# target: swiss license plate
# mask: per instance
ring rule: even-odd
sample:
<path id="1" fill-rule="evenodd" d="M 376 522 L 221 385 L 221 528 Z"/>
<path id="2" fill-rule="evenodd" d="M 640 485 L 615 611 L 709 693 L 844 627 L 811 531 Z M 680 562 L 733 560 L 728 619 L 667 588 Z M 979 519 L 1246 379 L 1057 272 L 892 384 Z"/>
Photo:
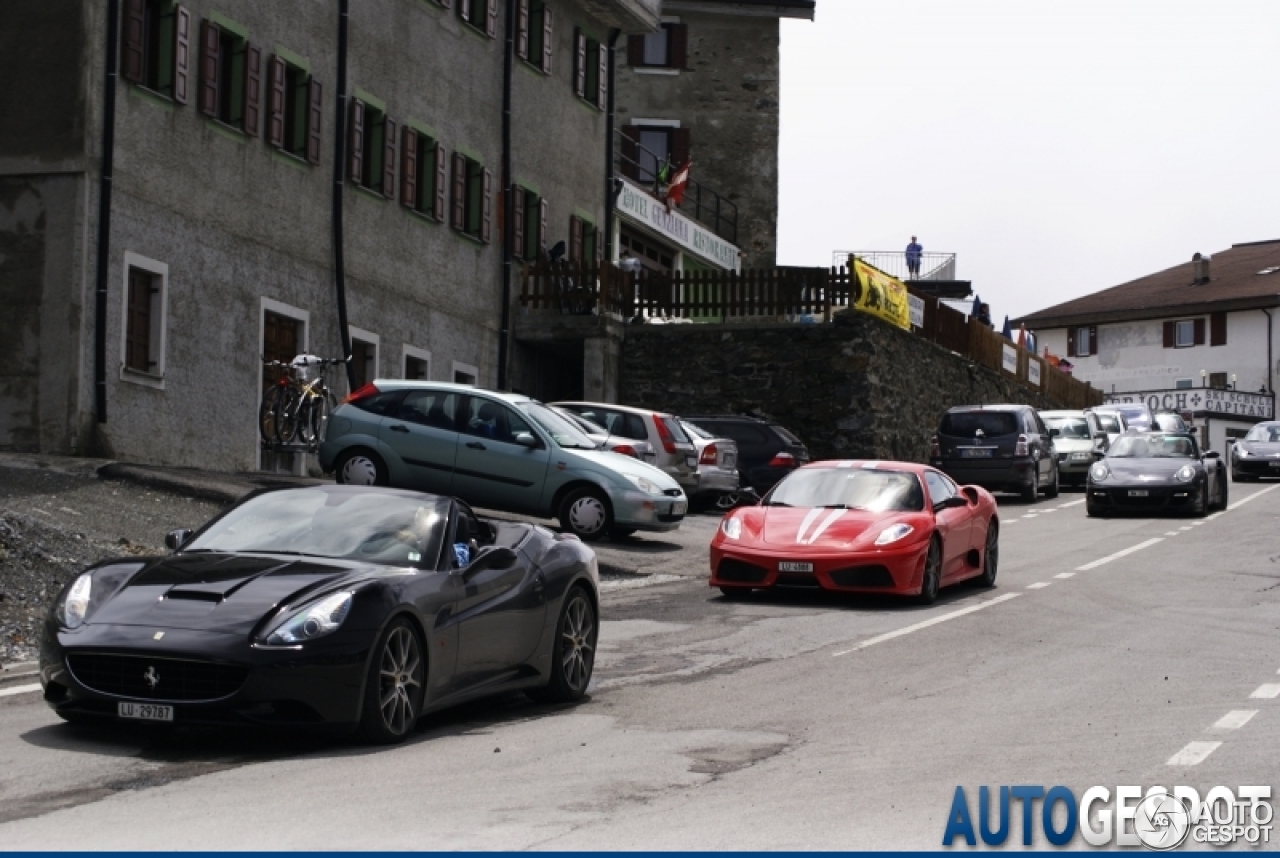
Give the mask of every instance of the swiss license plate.
<path id="1" fill-rule="evenodd" d="M 687 501 L 679 501 L 673 503 L 671 513 L 673 515 L 684 515 L 687 510 Z"/>
<path id="2" fill-rule="evenodd" d="M 174 710 L 172 706 L 164 705 L 124 702 L 118 702 L 118 717 L 127 719 L 170 722 L 174 721 Z"/>
<path id="3" fill-rule="evenodd" d="M 779 572 L 813 572 L 813 563 L 809 562 L 798 562 L 780 561 L 778 565 Z"/>
<path id="4" fill-rule="evenodd" d="M 993 457 L 994 448 L 959 448 L 959 453 L 961 458 L 989 458 Z"/>
<path id="5" fill-rule="evenodd" d="M 1280 468 L 1280 461 L 1272 461 L 1268 463 L 1270 468 Z"/>
<path id="6" fill-rule="evenodd" d="M 1128 491 L 1128 497 L 1145 497 L 1149 496 L 1149 491 L 1144 489 L 1133 489 Z"/>
<path id="7" fill-rule="evenodd" d="M 696 469 L 698 465 L 698 458 L 695 456 L 687 456 L 686 459 L 686 463 L 688 467 Z"/>
<path id="8" fill-rule="evenodd" d="M 736 455 L 730 454 L 724 456 L 723 467 L 727 469 L 731 469 L 736 467 Z M 1280 467 L 1280 462 L 1277 462 L 1273 465 Z"/>

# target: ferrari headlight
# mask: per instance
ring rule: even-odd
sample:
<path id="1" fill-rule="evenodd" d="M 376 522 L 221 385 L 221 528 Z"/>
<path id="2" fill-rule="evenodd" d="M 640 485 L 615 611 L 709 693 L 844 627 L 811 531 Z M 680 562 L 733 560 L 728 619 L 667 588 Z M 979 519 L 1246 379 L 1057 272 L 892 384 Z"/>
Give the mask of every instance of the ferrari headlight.
<path id="1" fill-rule="evenodd" d="M 626 479 L 639 489 L 647 493 L 658 495 L 662 494 L 662 490 L 651 481 L 644 477 L 631 475 L 624 475 Z"/>
<path id="2" fill-rule="evenodd" d="M 298 644 L 332 633 L 337 630 L 349 614 L 353 598 L 353 591 L 342 591 L 331 595 L 308 607 L 289 615 L 269 629 L 264 635 L 266 644 L 274 646 Z"/>
<path id="3" fill-rule="evenodd" d="M 881 532 L 875 541 L 875 546 L 881 546 L 890 544 L 899 541 L 912 533 L 914 528 L 911 525 L 903 523 L 899 523 L 890 526 Z"/>
<path id="4" fill-rule="evenodd" d="M 70 629 L 79 628 L 84 622 L 89 610 L 93 578 L 91 573 L 83 573 L 75 581 L 69 590 L 58 612 L 58 617 L 64 626 Z"/>
<path id="5" fill-rule="evenodd" d="M 1110 474 L 1109 469 L 1105 463 L 1101 462 L 1097 462 L 1092 465 L 1089 472 L 1090 479 L 1096 482 L 1101 482 L 1107 479 Z"/>
<path id="6" fill-rule="evenodd" d="M 734 517 L 724 519 L 721 524 L 721 530 L 727 538 L 735 540 L 741 538 L 742 526 L 742 522 L 740 518 Z"/>
<path id="7" fill-rule="evenodd" d="M 1190 465 L 1184 465 L 1175 474 L 1176 479 L 1185 483 L 1190 483 L 1195 479 L 1196 473 L 1195 469 Z"/>

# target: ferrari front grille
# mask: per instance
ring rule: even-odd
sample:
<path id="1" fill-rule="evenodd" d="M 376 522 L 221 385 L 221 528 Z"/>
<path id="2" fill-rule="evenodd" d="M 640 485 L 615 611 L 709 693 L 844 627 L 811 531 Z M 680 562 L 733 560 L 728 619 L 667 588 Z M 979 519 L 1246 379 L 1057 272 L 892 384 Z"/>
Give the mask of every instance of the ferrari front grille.
<path id="1" fill-rule="evenodd" d="M 741 583 L 762 583 L 769 574 L 765 568 L 738 560 L 727 558 L 722 560 L 717 570 L 717 578 L 723 581 Z"/>
<path id="2" fill-rule="evenodd" d="M 841 587 L 879 587 L 888 588 L 894 586 L 894 581 L 888 567 L 881 565 L 865 565 L 867 566 L 850 567 L 837 570 L 830 573 L 830 578 L 835 585 Z"/>
<path id="3" fill-rule="evenodd" d="M 247 667 L 205 661 L 149 656 L 78 652 L 67 654 L 67 667 L 76 680 L 89 689 L 109 695 L 139 699 L 173 701 L 212 701 L 232 696 L 243 685 L 248 675 Z"/>

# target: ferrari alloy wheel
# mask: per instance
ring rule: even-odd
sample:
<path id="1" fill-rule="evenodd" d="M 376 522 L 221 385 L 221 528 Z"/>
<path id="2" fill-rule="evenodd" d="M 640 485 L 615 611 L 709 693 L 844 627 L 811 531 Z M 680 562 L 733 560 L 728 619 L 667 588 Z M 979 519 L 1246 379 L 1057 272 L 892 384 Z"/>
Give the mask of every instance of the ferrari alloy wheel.
<path id="1" fill-rule="evenodd" d="M 942 559 L 941 541 L 936 538 L 930 542 L 922 576 L 921 593 L 915 598 L 918 603 L 924 605 L 931 605 L 937 598 L 940 587 Z"/>
<path id="2" fill-rule="evenodd" d="M 589 595 L 583 587 L 577 585 L 568 592 L 559 620 L 552 655 L 551 675 L 546 686 L 528 693 L 536 699 L 552 702 L 568 702 L 580 699 L 585 695 L 592 675 L 598 630 L 595 608 Z"/>
<path id="3" fill-rule="evenodd" d="M 999 547 L 999 526 L 994 517 L 989 523 L 986 536 L 983 554 L 983 573 L 976 579 L 979 586 L 989 588 L 994 586 L 997 574 Z"/>
<path id="4" fill-rule="evenodd" d="M 365 705 L 361 728 L 365 738 L 373 743 L 386 744 L 402 741 L 413 728 L 422 706 L 425 683 L 425 662 L 419 640 L 407 620 L 398 618 L 384 633 L 371 664 L 371 674 L 367 683 Z"/>
<path id="5" fill-rule="evenodd" d="M 584 541 L 593 541 L 600 538 L 610 530 L 612 522 L 612 515 L 608 502 L 598 489 L 586 487 L 572 490 L 567 494 L 561 504 L 558 517 L 563 528 L 569 531 Z"/>
<path id="6" fill-rule="evenodd" d="M 1196 494 L 1192 509 L 1192 514 L 1194 517 L 1201 518 L 1207 514 L 1209 506 L 1208 477 L 1205 482 L 1201 484 Z"/>
<path id="7" fill-rule="evenodd" d="M 357 450 L 345 453 L 340 457 L 335 468 L 336 482 L 340 484 L 365 486 L 386 485 L 388 480 L 386 467 L 377 455 L 363 450 Z"/>

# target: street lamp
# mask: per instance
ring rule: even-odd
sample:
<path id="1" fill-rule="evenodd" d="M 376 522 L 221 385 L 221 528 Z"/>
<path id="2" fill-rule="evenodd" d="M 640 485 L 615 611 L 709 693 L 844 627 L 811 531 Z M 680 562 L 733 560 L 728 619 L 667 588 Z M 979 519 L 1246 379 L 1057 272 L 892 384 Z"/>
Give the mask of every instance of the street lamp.
<path id="1" fill-rule="evenodd" d="M 1233 373 L 1230 377 L 1230 387 L 1233 391 L 1236 389 L 1237 375 Z"/>
<path id="2" fill-rule="evenodd" d="M 1200 376 L 1202 380 L 1202 388 L 1207 387 L 1207 370 L 1201 368 L 1200 372 Z"/>

